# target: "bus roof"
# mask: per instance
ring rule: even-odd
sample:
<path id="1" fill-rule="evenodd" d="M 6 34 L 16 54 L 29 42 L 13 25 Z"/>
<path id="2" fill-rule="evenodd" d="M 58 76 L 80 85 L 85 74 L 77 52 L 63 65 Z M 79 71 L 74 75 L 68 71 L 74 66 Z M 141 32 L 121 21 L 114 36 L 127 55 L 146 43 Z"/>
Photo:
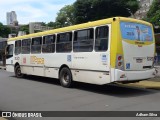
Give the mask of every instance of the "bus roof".
<path id="1" fill-rule="evenodd" d="M 148 22 L 136 19 L 124 17 L 114 17 L 112 18 L 111 18 L 100 20 L 95 21 L 91 22 L 89 22 L 81 24 L 71 26 L 60 28 L 55 29 L 42 32 L 35 33 L 22 36 L 12 38 L 8 39 L 8 41 L 12 41 L 24 39 L 36 37 L 48 35 L 58 33 L 66 32 L 69 31 L 67 32 L 74 30 L 83 29 L 91 27 L 103 25 L 113 23 L 111 22 L 119 20 L 124 21 L 131 22 L 135 22 L 143 24 L 146 24 L 150 26 L 153 24 L 148 23 Z"/>

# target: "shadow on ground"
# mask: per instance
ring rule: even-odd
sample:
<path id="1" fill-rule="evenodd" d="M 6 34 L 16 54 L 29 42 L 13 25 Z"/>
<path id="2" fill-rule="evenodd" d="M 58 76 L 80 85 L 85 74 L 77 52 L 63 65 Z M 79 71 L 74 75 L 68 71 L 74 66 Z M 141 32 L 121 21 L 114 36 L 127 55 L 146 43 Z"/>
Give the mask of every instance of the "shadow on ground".
<path id="1" fill-rule="evenodd" d="M 118 97 L 131 97 L 147 95 L 152 94 L 159 92 L 160 92 L 160 91 L 156 90 L 155 90 L 140 88 L 129 86 L 122 85 L 118 84 L 113 84 L 101 85 L 85 84 L 87 83 L 74 82 L 74 84 L 73 88 L 64 88 L 67 89 L 73 89 L 91 92 L 101 94 L 113 96 Z M 40 82 L 47 84 L 51 84 L 61 87 L 60 83 L 58 79 L 48 78 L 45 77 L 33 76 L 28 75 L 26 76 L 22 79 L 23 78 L 18 78 L 21 80 L 26 80 Z M 16 76 L 12 76 L 10 77 L 14 77 Z"/>

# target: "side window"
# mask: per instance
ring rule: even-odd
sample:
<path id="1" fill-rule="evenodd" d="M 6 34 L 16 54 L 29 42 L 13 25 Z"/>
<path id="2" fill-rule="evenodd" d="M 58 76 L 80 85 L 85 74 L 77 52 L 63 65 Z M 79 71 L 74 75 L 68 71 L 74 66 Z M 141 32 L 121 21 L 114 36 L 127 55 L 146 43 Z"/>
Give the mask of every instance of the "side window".
<path id="1" fill-rule="evenodd" d="M 42 41 L 42 37 L 38 37 L 36 38 L 32 38 L 31 52 L 32 53 L 38 54 L 41 53 L 41 49 Z"/>
<path id="2" fill-rule="evenodd" d="M 21 40 L 17 40 L 19 41 L 15 41 L 15 55 L 17 55 L 21 53 Z"/>
<path id="3" fill-rule="evenodd" d="M 8 55 L 12 55 L 13 57 L 13 45 L 9 45 L 8 50 Z"/>
<path id="4" fill-rule="evenodd" d="M 72 50 L 72 32 L 67 32 L 69 33 L 61 33 L 57 35 L 56 51 L 57 52 L 59 53 L 64 52 L 71 52 Z"/>
<path id="5" fill-rule="evenodd" d="M 108 26 L 103 26 L 101 27 L 97 27 L 96 30 L 96 34 L 95 47 L 95 51 L 99 52 L 102 51 L 107 51 L 108 49 L 108 40 L 109 30 Z"/>
<path id="6" fill-rule="evenodd" d="M 30 54 L 30 49 L 31 39 L 26 39 L 22 40 L 22 54 Z"/>
<path id="7" fill-rule="evenodd" d="M 43 41 L 42 52 L 45 53 L 54 53 L 55 51 L 55 35 L 48 35 L 50 36 L 45 36 L 43 37 Z"/>
<path id="8" fill-rule="evenodd" d="M 74 52 L 92 52 L 93 51 L 93 47 L 94 35 L 94 29 L 92 28 L 90 29 L 75 31 L 74 34 L 74 44 L 73 48 Z"/>

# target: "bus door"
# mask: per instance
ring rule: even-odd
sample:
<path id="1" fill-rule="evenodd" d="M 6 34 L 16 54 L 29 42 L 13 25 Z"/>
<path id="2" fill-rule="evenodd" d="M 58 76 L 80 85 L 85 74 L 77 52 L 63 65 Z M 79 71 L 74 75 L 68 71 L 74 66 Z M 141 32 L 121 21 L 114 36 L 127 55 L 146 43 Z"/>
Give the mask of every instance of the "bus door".
<path id="1" fill-rule="evenodd" d="M 14 45 L 13 44 L 9 44 L 6 48 L 6 53 L 5 51 L 6 59 L 6 70 L 10 72 L 14 72 L 13 58 L 13 51 Z"/>

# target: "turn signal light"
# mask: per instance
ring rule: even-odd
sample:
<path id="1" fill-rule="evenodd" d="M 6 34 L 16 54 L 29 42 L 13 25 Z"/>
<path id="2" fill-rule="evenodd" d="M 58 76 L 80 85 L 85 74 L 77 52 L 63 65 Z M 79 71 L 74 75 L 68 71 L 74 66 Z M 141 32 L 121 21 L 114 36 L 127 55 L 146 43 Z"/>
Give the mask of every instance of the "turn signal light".
<path id="1" fill-rule="evenodd" d="M 123 64 L 120 62 L 118 62 L 118 66 L 121 66 Z"/>

